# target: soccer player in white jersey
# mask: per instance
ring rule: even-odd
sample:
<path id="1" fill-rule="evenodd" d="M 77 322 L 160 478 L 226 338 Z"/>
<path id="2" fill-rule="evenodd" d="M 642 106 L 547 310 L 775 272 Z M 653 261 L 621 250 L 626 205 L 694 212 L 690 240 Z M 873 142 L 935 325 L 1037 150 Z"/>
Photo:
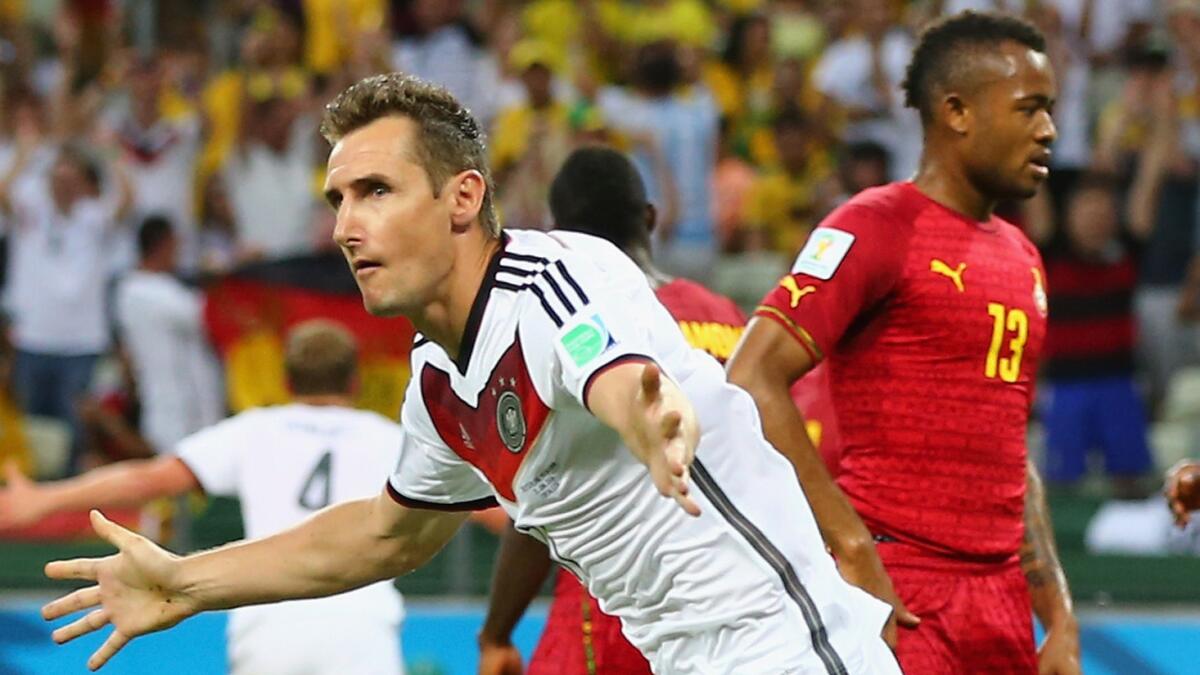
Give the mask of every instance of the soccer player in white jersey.
<path id="1" fill-rule="evenodd" d="M 352 396 L 356 381 L 356 345 L 352 336 L 337 323 L 317 319 L 299 324 L 289 333 L 284 364 L 294 399 L 291 404 L 249 410 L 181 440 L 170 455 L 109 465 L 72 479 L 36 485 L 10 470 L 8 487 L 0 490 L 0 527 L 31 522 L 51 512 L 138 504 L 203 488 L 207 494 L 239 497 L 246 537 L 264 537 L 292 527 L 316 511 L 332 504 L 378 494 L 383 477 L 395 467 L 403 436 L 399 425 L 379 414 L 353 409 Z M 233 609 L 227 631 L 230 669 L 234 675 L 400 675 L 403 670 L 398 639 L 403 601 L 389 581 L 381 581 L 340 596 Z"/>
<path id="2" fill-rule="evenodd" d="M 90 613 L 54 632 L 63 642 L 112 623 L 114 630 L 88 662 L 98 668 L 136 635 L 166 628 L 200 611 L 336 593 L 410 571 L 429 560 L 465 521 L 467 511 L 500 502 L 519 529 L 546 541 L 556 560 L 576 573 L 659 673 L 899 673 L 881 634 L 890 608 L 842 580 L 829 557 L 790 464 L 765 441 L 751 397 L 725 382 L 723 369 L 709 356 L 690 347 L 634 262 L 602 239 L 576 233 L 501 232 L 493 211 L 485 148 L 476 121 L 446 91 L 408 76 L 375 75 L 347 88 L 326 110 L 322 133 L 335 144 L 329 160 L 325 194 L 336 212 L 335 236 L 356 276 L 367 310 L 379 315 L 405 315 L 422 335 L 413 348 L 411 380 L 400 419 L 405 432 L 398 465 L 381 496 L 331 507 L 283 534 L 178 558 L 94 513 L 93 526 L 120 551 L 111 557 L 49 563 L 49 577 L 97 581 L 45 606 L 47 619 L 86 609 Z"/>

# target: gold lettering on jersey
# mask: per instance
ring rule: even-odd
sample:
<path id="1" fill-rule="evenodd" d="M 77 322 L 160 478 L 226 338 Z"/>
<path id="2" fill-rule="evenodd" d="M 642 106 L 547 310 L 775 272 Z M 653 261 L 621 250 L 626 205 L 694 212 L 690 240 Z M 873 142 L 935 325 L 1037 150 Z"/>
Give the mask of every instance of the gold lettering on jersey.
<path id="1" fill-rule="evenodd" d="M 744 328 L 721 323 L 710 322 L 680 321 L 678 324 L 686 340 L 691 346 L 704 350 L 719 360 L 724 361 L 730 356 Z"/>
<path id="2" fill-rule="evenodd" d="M 939 259 L 932 259 L 930 263 L 930 271 L 950 278 L 959 292 L 965 292 L 962 276 L 967 266 L 967 263 L 959 263 L 956 268 L 952 268 L 946 263 Z"/>
<path id="3" fill-rule="evenodd" d="M 803 287 L 799 287 L 794 277 L 790 276 L 784 276 L 781 280 L 779 285 L 788 290 L 790 294 L 790 308 L 796 308 L 802 297 L 810 293 L 814 293 L 817 289 L 812 285 L 807 285 Z"/>

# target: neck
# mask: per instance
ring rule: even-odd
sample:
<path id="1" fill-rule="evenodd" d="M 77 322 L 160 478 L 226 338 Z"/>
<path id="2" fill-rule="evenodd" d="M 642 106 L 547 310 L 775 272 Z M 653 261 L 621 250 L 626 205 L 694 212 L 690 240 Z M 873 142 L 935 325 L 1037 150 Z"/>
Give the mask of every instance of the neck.
<path id="1" fill-rule="evenodd" d="M 645 274 L 652 288 L 656 289 L 671 282 L 674 278 L 660 270 L 654 265 L 648 244 L 635 244 L 622 249 Z"/>
<path id="2" fill-rule="evenodd" d="M 313 394 L 309 395 L 295 395 L 292 400 L 296 403 L 314 406 L 345 407 L 350 408 L 354 407 L 353 401 L 349 394 Z"/>
<path id="3" fill-rule="evenodd" d="M 968 178 L 960 165 L 956 165 L 938 158 L 942 153 L 934 151 L 927 146 L 922 158 L 914 183 L 919 190 L 927 196 L 940 204 L 980 222 L 989 220 L 996 205 L 996 200 L 980 191 Z"/>
<path id="4" fill-rule="evenodd" d="M 441 346 L 452 359 L 457 359 L 462 348 L 466 326 L 473 306 L 483 284 L 490 261 L 501 245 L 500 239 L 487 238 L 478 246 L 472 246 L 470 251 L 460 251 L 454 266 L 443 284 L 444 289 L 439 298 L 422 307 L 409 317 L 417 331 L 433 342 Z"/>

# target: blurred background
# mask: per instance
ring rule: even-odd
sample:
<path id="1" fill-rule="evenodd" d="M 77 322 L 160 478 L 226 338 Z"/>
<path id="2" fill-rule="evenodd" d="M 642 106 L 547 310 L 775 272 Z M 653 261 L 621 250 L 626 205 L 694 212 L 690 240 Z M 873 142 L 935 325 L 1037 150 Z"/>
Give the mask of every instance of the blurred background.
<path id="1" fill-rule="evenodd" d="M 0 458 L 36 481 L 68 476 L 110 462 L 168 451 L 174 441 L 235 411 L 286 401 L 280 335 L 299 320 L 328 315 L 350 326 L 363 344 L 362 406 L 395 417 L 407 378 L 411 327 L 366 316 L 344 262 L 331 246 L 332 216 L 319 195 L 328 145 L 315 133 L 322 106 L 340 89 L 366 74 L 400 69 L 442 84 L 468 105 L 487 130 L 499 205 L 506 228 L 546 228 L 548 183 L 572 147 L 604 142 L 630 153 L 659 212 L 655 254 L 666 270 L 701 281 L 750 308 L 780 278 L 818 220 L 860 189 L 911 176 L 920 156 L 920 122 L 898 89 L 917 31 L 932 17 L 965 9 L 999 9 L 1023 14 L 1044 30 L 1059 82 L 1053 173 L 1042 195 L 1000 209 L 1044 249 L 1052 315 L 1030 448 L 1046 471 L 1060 552 L 1084 622 L 1085 669 L 1092 673 L 1200 673 L 1191 646 L 1200 636 L 1200 529 L 1176 530 L 1158 493 L 1163 470 L 1181 457 L 1200 455 L 1200 218 L 1200 0 L 391 0 L 0 0 L 0 268 L 5 328 L 0 334 Z M 81 672 L 90 643 L 55 649 L 34 608 L 58 590 L 40 575 L 46 560 L 105 552 L 80 512 L 0 531 L 0 674 Z M 495 545 L 490 532 L 472 523 L 430 566 L 398 582 L 410 602 L 404 649 L 413 673 L 469 673 Z M 242 535 L 237 503 L 199 496 L 114 515 L 179 551 L 216 545 Z M 155 672 L 218 673 L 224 670 L 223 616 L 214 614 L 133 646 L 107 669 L 117 673 Z M 121 284 L 140 272 L 171 279 L 149 294 L 123 293 Z M 175 355 L 169 369 L 137 368 L 144 350 Z M 517 636 L 526 650 L 537 638 L 542 613 L 534 612 Z M 28 224 L 59 218 L 49 237 Z"/>

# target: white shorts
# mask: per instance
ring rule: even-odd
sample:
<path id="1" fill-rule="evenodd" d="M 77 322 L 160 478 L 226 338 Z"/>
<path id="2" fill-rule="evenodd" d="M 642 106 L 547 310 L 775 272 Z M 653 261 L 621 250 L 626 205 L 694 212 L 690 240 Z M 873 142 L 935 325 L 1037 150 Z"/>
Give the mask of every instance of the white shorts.
<path id="1" fill-rule="evenodd" d="M 230 675 L 404 675 L 398 627 L 394 624 L 374 618 L 339 615 L 304 621 L 279 620 L 257 621 L 250 625 L 241 627 L 229 639 Z"/>

